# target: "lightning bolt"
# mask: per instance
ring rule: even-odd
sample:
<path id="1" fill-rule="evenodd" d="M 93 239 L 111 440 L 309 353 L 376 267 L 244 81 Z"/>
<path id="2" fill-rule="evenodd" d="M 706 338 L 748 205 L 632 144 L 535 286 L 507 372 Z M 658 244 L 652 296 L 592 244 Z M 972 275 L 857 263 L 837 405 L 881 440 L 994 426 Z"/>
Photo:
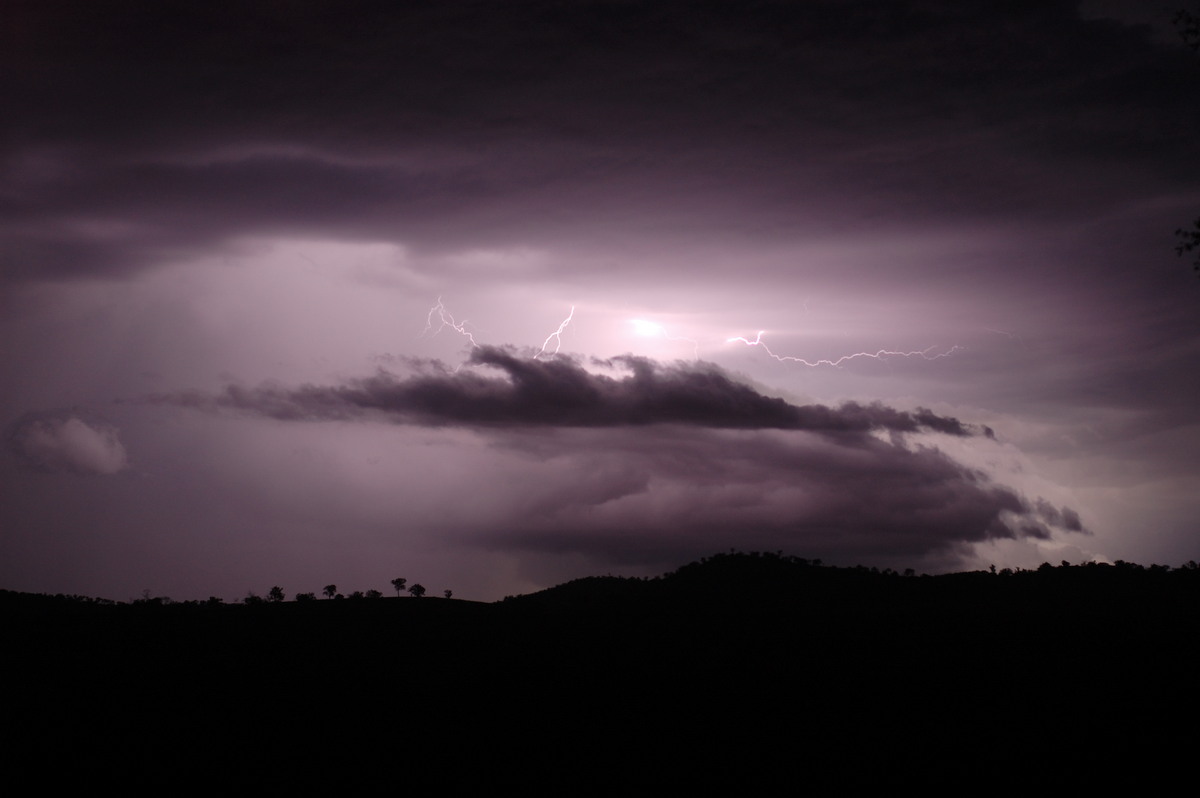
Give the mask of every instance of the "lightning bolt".
<path id="1" fill-rule="evenodd" d="M 457 321 L 447 309 L 440 295 L 436 303 L 427 314 L 426 325 L 420 336 L 437 334 L 447 327 L 466 337 L 474 349 L 480 346 L 472 334 L 467 328 L 467 320 Z M 573 319 L 576 306 L 571 306 L 568 316 L 561 322 L 556 330 L 547 336 L 540 349 L 534 356 L 534 360 L 546 354 L 557 354 L 560 350 L 562 341 L 561 335 Z M 550 348 L 552 339 L 555 343 L 552 351 Z"/>
<path id="2" fill-rule="evenodd" d="M 764 331 L 759 331 L 753 340 L 743 337 L 731 337 L 726 339 L 726 343 L 739 342 L 749 347 L 761 347 L 773 360 L 801 364 L 811 368 L 826 366 L 837 368 L 849 361 L 862 358 L 881 360 L 891 357 L 920 358 L 931 361 L 947 357 L 964 348 L 956 345 L 944 351 L 935 352 L 936 346 L 914 351 L 901 351 L 881 349 L 875 352 L 859 352 L 832 359 L 820 359 L 812 361 L 798 357 L 775 354 L 763 340 Z M 467 326 L 467 320 L 457 321 L 447 309 L 440 295 L 437 302 L 428 312 L 425 327 L 421 335 L 435 335 L 448 327 L 466 338 L 474 349 L 480 346 Z M 629 323 L 633 325 L 637 333 L 644 336 L 660 336 L 669 341 L 692 344 L 694 358 L 698 360 L 698 342 L 691 338 L 669 335 L 662 324 L 641 319 L 631 319 Z M 554 355 L 559 353 L 562 345 L 562 334 L 573 320 L 576 307 L 571 305 L 569 313 L 552 333 L 547 336 L 532 359 L 537 359 L 544 355 Z"/>
<path id="3" fill-rule="evenodd" d="M 426 326 L 422 333 L 422 337 L 432 331 L 432 335 L 435 335 L 448 326 L 468 339 L 474 349 L 479 347 L 471 332 L 466 329 L 467 320 L 458 323 L 445 307 L 441 297 L 439 296 L 436 304 L 428 313 Z M 439 322 L 437 329 L 433 329 L 435 313 Z"/>
<path id="4" fill-rule="evenodd" d="M 924 350 L 906 352 L 881 349 L 874 353 L 866 352 L 860 352 L 840 357 L 835 360 L 823 359 L 812 361 L 792 356 L 784 356 L 778 355 L 771 351 L 762 338 L 765 331 L 759 331 L 755 339 L 751 340 L 743 337 L 734 337 L 726 339 L 726 343 L 740 342 L 748 346 L 759 346 L 772 358 L 780 362 L 793 362 L 802 364 L 809 367 L 816 367 L 824 365 L 839 367 L 842 363 L 859 358 L 884 359 L 889 356 L 902 357 L 919 357 L 931 361 L 946 357 L 963 348 L 956 345 L 946 351 L 935 354 L 929 354 L 937 347 L 931 346 Z"/>
<path id="5" fill-rule="evenodd" d="M 575 310 L 575 306 L 571 306 L 569 314 L 560 324 L 556 331 L 552 333 L 545 339 L 539 352 L 534 357 L 535 360 L 544 354 L 557 354 L 561 346 L 561 335 L 573 318 Z M 553 352 L 546 352 L 552 339 L 555 341 Z"/>

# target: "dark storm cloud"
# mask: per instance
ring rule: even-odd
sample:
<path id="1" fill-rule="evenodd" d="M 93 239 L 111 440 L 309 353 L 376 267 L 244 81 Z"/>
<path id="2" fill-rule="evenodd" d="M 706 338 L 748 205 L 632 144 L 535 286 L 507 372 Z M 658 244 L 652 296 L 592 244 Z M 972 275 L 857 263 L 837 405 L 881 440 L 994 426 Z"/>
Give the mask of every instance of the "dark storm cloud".
<path id="1" fill-rule="evenodd" d="M 473 369 L 427 373 L 402 379 L 385 372 L 341 386 L 266 387 L 250 388 L 229 385 L 221 395 L 185 394 L 151 397 L 152 401 L 212 408 L 229 408 L 283 420 L 338 420 L 375 412 L 409 423 L 497 426 L 598 427 L 682 424 L 716 428 L 805 430 L 832 433 L 863 433 L 877 429 L 899 432 L 933 431 L 958 436 L 974 434 L 963 422 L 922 409 L 909 413 L 878 404 L 863 405 L 849 402 L 836 409 L 821 405 L 796 406 L 761 394 L 711 364 L 660 364 L 643 357 L 624 356 L 597 363 L 631 371 L 620 379 L 590 372 L 565 355 L 538 359 L 523 357 L 506 348 L 480 346 L 473 350 L 467 365 L 500 370 L 499 376 Z"/>
<path id="2" fill-rule="evenodd" d="M 330 236 L 398 240 L 438 248 L 470 236 L 490 242 L 527 238 L 533 218 L 556 221 L 539 235 L 585 236 L 631 224 L 631 206 L 653 217 L 682 207 L 689 233 L 750 227 L 760 235 L 894 224 L 919 219 L 1091 212 L 1111 200 L 1109 163 L 1141 164 L 1140 181 L 1173 185 L 1200 165 L 1191 136 L 1200 120 L 1195 100 L 1200 70 L 1179 69 L 1186 56 L 1141 30 L 1106 20 L 1081 20 L 1070 2 L 1012 4 L 811 2 L 757 4 L 592 2 L 396 3 L 368 1 L 277 6 L 254 4 L 37 3 L 10 9 L 0 33 L 0 79 L 6 102 L 0 158 L 5 274 L 23 277 L 126 271 L 176 251 L 211 246 L 247 232 L 317 229 Z M 76 223 L 114 220 L 142 225 L 122 237 L 79 230 Z"/>
<path id="3" fill-rule="evenodd" d="M 897 565 L 984 541 L 1050 538 L 1050 528 L 1087 534 L 1073 510 L 1055 507 L 1040 497 L 1032 502 L 936 449 L 869 437 L 852 446 L 813 435 L 769 431 L 659 430 L 652 435 L 575 431 L 561 438 L 516 438 L 506 443 L 540 458 L 555 458 L 556 468 L 574 476 L 523 518 L 505 519 L 504 529 L 482 536 L 489 545 L 557 553 L 578 552 L 616 564 L 667 564 L 720 548 L 787 550 L 847 564 L 862 560 Z M 622 469 L 606 467 L 610 461 L 622 463 Z"/>

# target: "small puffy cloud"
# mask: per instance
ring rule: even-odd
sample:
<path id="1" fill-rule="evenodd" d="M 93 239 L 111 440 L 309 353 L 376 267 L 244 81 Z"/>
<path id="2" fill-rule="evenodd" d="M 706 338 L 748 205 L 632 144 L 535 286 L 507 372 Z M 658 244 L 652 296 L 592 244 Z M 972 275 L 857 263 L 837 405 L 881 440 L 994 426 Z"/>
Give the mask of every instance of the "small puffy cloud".
<path id="1" fill-rule="evenodd" d="M 98 423 L 88 423 L 73 415 L 27 418 L 15 424 L 9 436 L 10 448 L 24 464 L 39 470 L 87 475 L 103 475 L 114 474 L 128 467 L 128 456 L 115 427 Z"/>

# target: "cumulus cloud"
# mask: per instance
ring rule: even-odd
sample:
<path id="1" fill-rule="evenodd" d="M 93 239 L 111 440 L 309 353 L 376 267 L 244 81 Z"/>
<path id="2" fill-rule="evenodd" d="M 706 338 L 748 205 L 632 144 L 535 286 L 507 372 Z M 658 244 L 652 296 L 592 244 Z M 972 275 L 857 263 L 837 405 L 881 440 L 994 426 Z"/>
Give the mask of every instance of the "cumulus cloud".
<path id="1" fill-rule="evenodd" d="M 128 467 L 128 456 L 115 427 L 99 423 L 87 423 L 74 414 L 25 419 L 16 423 L 10 432 L 9 441 L 10 448 L 25 465 L 44 471 L 73 473 L 84 475 L 107 475 L 114 474 Z"/>
<path id="2" fill-rule="evenodd" d="M 451 371 L 437 364 L 423 364 L 423 373 L 402 379 L 388 372 L 336 386 L 256 387 L 229 386 L 221 394 L 180 394 L 152 396 L 151 401 L 211 408 L 229 408 L 283 420 L 343 420 L 375 413 L 403 423 L 511 427 L 609 427 L 678 424 L 709 428 L 802 430 L 829 433 L 863 433 L 879 429 L 894 432 L 932 431 L 958 436 L 974 434 L 968 424 L 924 409 L 903 412 L 878 403 L 863 405 L 851 402 L 836 408 L 816 404 L 799 406 L 761 394 L 712 364 L 661 364 L 649 359 L 628 355 L 596 362 L 601 366 L 628 370 L 621 378 L 587 371 L 579 362 L 564 356 L 536 359 L 521 357 L 508 348 L 481 346 L 473 351 L 467 365 L 477 367 Z"/>

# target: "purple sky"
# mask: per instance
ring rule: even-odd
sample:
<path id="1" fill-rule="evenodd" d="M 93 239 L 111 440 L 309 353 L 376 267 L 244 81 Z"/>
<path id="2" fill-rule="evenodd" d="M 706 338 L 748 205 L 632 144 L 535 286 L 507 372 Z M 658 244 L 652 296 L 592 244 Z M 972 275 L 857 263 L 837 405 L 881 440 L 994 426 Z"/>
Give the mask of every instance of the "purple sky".
<path id="1" fill-rule="evenodd" d="M 1117 559 L 1174 564 L 1200 558 L 1199 283 L 1172 234 L 1200 214 L 1200 61 L 1173 33 L 1170 7 L 1141 2 L 823 2 L 783 3 L 559 2 L 61 3 L 6 3 L 0 19 L 0 385 L 0 588 L 133 598 L 145 590 L 179 599 L 343 588 L 385 590 L 393 576 L 485 601 L 590 574 L 652 575 L 730 547 L 921 571 Z"/>

